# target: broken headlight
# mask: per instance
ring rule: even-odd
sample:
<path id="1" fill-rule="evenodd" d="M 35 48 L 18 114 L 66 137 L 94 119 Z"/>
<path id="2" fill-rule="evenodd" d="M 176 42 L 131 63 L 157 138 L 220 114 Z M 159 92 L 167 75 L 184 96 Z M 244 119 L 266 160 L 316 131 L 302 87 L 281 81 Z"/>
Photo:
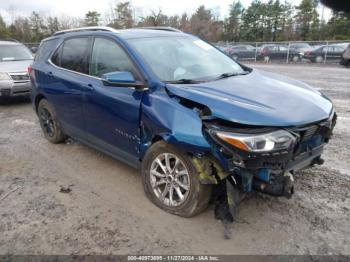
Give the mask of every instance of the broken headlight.
<path id="1" fill-rule="evenodd" d="M 217 131 L 214 132 L 215 134 L 220 140 L 225 142 L 238 149 L 249 152 L 265 152 L 279 150 L 287 149 L 296 142 L 296 138 L 292 134 L 287 131 L 283 130 L 279 130 L 271 132 L 262 134 L 245 134 Z"/>

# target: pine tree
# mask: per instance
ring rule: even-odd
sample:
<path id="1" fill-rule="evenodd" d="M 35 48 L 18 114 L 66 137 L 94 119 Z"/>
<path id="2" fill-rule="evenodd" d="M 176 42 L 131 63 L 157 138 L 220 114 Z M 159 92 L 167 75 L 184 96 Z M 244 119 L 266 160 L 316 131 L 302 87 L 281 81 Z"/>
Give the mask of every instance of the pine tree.
<path id="1" fill-rule="evenodd" d="M 100 21 L 100 16 L 101 16 L 98 12 L 94 11 L 88 11 L 85 16 L 85 25 L 88 26 L 98 26 Z"/>
<path id="2" fill-rule="evenodd" d="M 317 40 L 318 32 L 318 25 L 319 21 L 318 17 L 319 17 L 317 10 L 317 6 L 318 4 L 317 0 L 302 0 L 300 4 L 296 7 L 297 12 L 296 16 L 297 26 L 297 30 L 299 33 L 300 38 L 303 40 L 312 40 L 316 38 Z"/>
<path id="3" fill-rule="evenodd" d="M 134 21 L 132 11 L 133 13 L 132 8 L 130 2 L 121 2 L 114 8 L 112 12 L 113 14 L 113 19 L 109 26 L 111 26 L 117 29 L 121 29 L 132 28 L 134 25 Z"/>
<path id="4" fill-rule="evenodd" d="M 230 9 L 229 16 L 225 21 L 225 23 L 224 27 L 226 40 L 238 42 L 240 39 L 240 30 L 241 18 L 242 14 L 244 11 L 243 7 L 240 1 L 236 1 L 238 2 L 234 2 L 230 5 Z"/>
<path id="5" fill-rule="evenodd" d="M 9 30 L 2 16 L 0 14 L 0 39 L 5 39 L 9 38 L 10 34 Z"/>
<path id="6" fill-rule="evenodd" d="M 43 39 L 46 34 L 47 27 L 45 26 L 43 18 L 38 14 L 34 10 L 29 18 L 29 22 L 31 33 L 31 42 L 39 42 Z"/>

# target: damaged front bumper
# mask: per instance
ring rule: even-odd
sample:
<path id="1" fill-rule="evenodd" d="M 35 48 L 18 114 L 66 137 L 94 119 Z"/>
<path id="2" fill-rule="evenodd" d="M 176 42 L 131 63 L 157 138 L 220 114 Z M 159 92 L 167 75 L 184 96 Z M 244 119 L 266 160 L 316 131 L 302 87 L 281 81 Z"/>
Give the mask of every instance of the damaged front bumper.
<path id="1" fill-rule="evenodd" d="M 237 132 L 237 128 L 232 126 L 228 127 L 218 122 L 210 122 L 204 123 L 204 132 L 212 147 L 212 154 L 204 156 L 200 158 L 195 158 L 194 162 L 200 175 L 201 182 L 207 184 L 218 184 L 226 178 L 231 178 L 237 188 L 243 192 L 248 192 L 255 190 L 275 196 L 284 196 L 290 198 L 294 192 L 293 183 L 294 181 L 293 176 L 294 172 L 314 165 L 324 163 L 321 157 L 325 145 L 328 141 L 331 135 L 336 122 L 336 114 L 333 112 L 328 120 L 302 127 L 284 128 L 286 130 L 296 138 L 288 148 L 282 148 L 265 152 L 248 152 L 235 147 L 219 139 L 215 135 L 217 130 L 224 130 L 228 132 Z M 273 132 L 277 128 L 264 128 L 264 132 Z M 246 132 L 254 133 L 251 127 Z M 246 130 L 241 129 L 243 133 Z"/>

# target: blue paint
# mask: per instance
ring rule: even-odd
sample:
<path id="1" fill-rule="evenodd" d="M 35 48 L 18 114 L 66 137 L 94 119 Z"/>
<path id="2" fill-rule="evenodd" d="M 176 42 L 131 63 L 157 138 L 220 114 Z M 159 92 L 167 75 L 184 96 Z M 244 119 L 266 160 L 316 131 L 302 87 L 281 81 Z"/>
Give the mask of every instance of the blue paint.
<path id="1" fill-rule="evenodd" d="M 269 182 L 270 178 L 270 170 L 266 169 L 267 168 L 263 168 L 261 169 L 257 172 L 256 177 L 257 177 L 261 180 L 267 182 Z"/>

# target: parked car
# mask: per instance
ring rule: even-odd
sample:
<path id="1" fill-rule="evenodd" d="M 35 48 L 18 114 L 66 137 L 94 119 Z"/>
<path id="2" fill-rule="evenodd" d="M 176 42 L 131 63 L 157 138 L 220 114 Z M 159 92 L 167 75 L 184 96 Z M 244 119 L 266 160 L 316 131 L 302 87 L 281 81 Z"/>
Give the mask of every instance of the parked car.
<path id="1" fill-rule="evenodd" d="M 292 61 L 296 62 L 300 60 L 302 55 L 301 52 L 291 48 L 290 47 L 288 51 L 288 46 L 276 44 L 266 44 L 262 46 L 261 46 L 258 52 L 258 54 L 257 59 L 262 60 L 266 61 L 264 62 L 268 62 L 271 60 L 282 60 L 287 59 L 287 55 L 290 61 Z"/>
<path id="2" fill-rule="evenodd" d="M 232 46 L 228 47 L 224 50 L 226 54 L 227 54 L 232 58 L 235 60 L 246 59 L 255 59 L 256 53 L 256 49 L 254 46 L 248 45 L 235 45 L 237 46 Z"/>
<path id="3" fill-rule="evenodd" d="M 226 47 L 218 45 L 215 46 L 215 47 L 224 52 L 225 52 L 226 48 Z"/>
<path id="4" fill-rule="evenodd" d="M 4 97 L 29 95 L 31 87 L 28 74 L 27 69 L 32 62 L 33 58 L 31 53 L 27 47 L 22 44 L 12 40 L 10 41 L 0 41 L 0 96 Z"/>
<path id="5" fill-rule="evenodd" d="M 338 46 L 339 46 L 343 48 L 345 50 L 348 46 L 350 43 L 348 42 L 344 43 L 337 43 L 333 45 Z"/>
<path id="6" fill-rule="evenodd" d="M 350 67 L 350 44 L 348 44 L 347 48 L 345 50 L 342 55 L 342 57 L 340 63 L 342 65 L 347 66 L 345 67 Z"/>
<path id="7" fill-rule="evenodd" d="M 335 110 L 330 100 L 307 84 L 272 73 L 257 70 L 237 63 L 211 45 L 194 36 L 177 31 L 145 29 L 116 30 L 104 27 L 90 27 L 58 32 L 41 42 L 35 61 L 30 69 L 30 78 L 33 85 L 32 99 L 33 107 L 38 116 L 43 133 L 47 140 L 53 143 L 60 143 L 71 137 L 141 170 L 143 186 L 147 196 L 154 204 L 168 212 L 185 217 L 190 217 L 204 210 L 208 203 L 214 186 L 221 187 L 228 196 L 224 198 L 232 211 L 237 204 L 237 193 L 255 190 L 276 196 L 292 197 L 293 189 L 293 173 L 303 168 L 323 163 L 321 156 L 324 147 L 329 140 L 336 120 Z"/>
<path id="8" fill-rule="evenodd" d="M 318 63 L 322 63 L 326 59 L 329 61 L 339 61 L 341 60 L 341 56 L 345 49 L 340 46 L 336 45 L 325 45 L 320 47 L 319 47 L 310 51 L 306 51 L 303 55 L 303 58 L 310 60 L 311 62 Z"/>
<path id="9" fill-rule="evenodd" d="M 312 47 L 307 43 L 291 43 L 289 46 L 289 48 L 299 51 L 299 52 L 304 53 L 306 51 L 312 50 Z"/>

